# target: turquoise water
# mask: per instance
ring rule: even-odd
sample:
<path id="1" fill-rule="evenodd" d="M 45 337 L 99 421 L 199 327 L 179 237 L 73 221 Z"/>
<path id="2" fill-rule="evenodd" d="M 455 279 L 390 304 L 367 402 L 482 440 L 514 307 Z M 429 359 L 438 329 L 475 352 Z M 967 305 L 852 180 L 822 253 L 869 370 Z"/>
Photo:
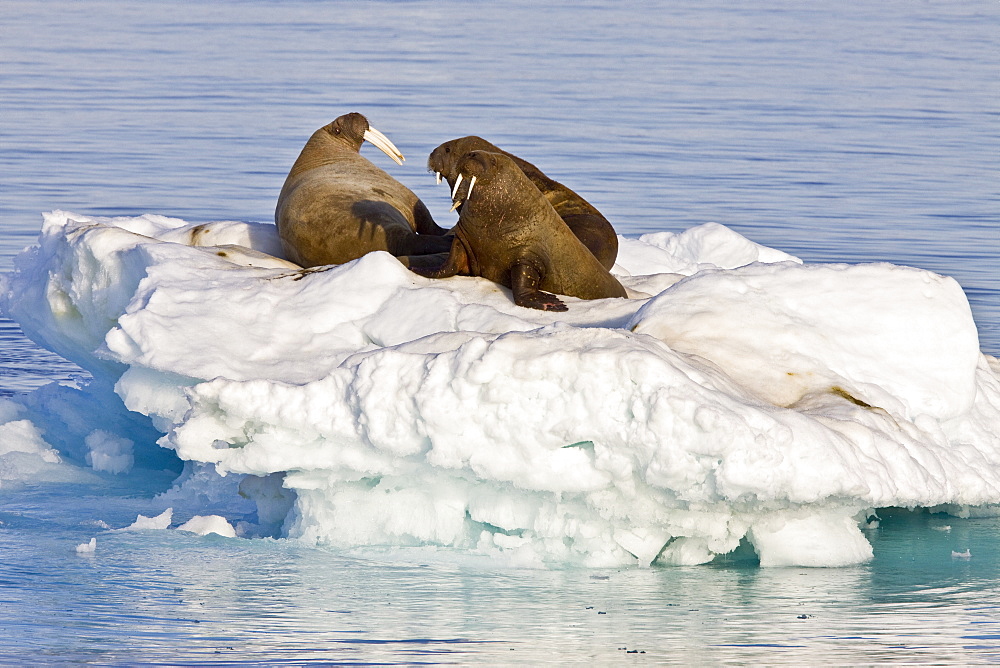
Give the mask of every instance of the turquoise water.
<path id="1" fill-rule="evenodd" d="M 49 490 L 22 491 L 0 511 L 4 605 L 0 607 L 0 661 L 15 662 L 28 656 L 105 664 L 142 662 L 177 664 L 228 662 L 367 664 L 605 662 L 623 659 L 632 650 L 646 662 L 691 665 L 751 664 L 840 665 L 899 663 L 968 665 L 1000 662 L 1000 593 L 996 519 L 960 520 L 940 515 L 883 512 L 883 526 L 871 533 L 876 559 L 865 566 L 835 569 L 757 568 L 751 559 L 701 567 L 616 570 L 520 570 L 465 563 L 435 554 L 344 555 L 282 541 L 198 537 L 177 532 L 100 534 L 96 554 L 84 558 L 72 553 L 72 542 L 94 535 L 72 521 L 86 512 L 55 507 L 61 501 L 109 514 L 106 493 L 75 487 L 54 498 Z M 967 548 L 973 556 L 967 559 L 951 555 Z"/>
<path id="2" fill-rule="evenodd" d="M 623 234 L 679 230 L 711 220 L 812 262 L 891 261 L 957 277 L 970 297 L 985 352 L 1000 355 L 1000 5 L 991 2 L 775 3 L 734 8 L 728 3 L 557 4 L 424 2 L 88 3 L 9 1 L 0 6 L 0 266 L 37 236 L 42 211 L 59 208 L 90 215 L 164 214 L 191 220 L 272 220 L 276 192 L 309 133 L 346 111 L 363 111 L 409 158 L 394 174 L 418 193 L 441 223 L 450 226 L 447 191 L 423 170 L 426 154 L 442 140 L 477 133 L 532 161 L 594 202 Z M 86 484 L 40 480 L 24 488 L 0 481 L 0 661 L 189 662 L 521 663 L 631 660 L 682 663 L 996 663 L 1000 660 L 997 595 L 1000 520 L 882 511 L 871 564 L 847 569 L 759 569 L 750 554 L 708 567 L 611 571 L 502 569 L 441 554 L 340 554 L 280 541 L 236 541 L 170 532 L 106 533 L 92 522 L 127 526 L 151 495 L 169 486 L 169 476 L 138 471 L 124 481 L 102 476 Z M 74 366 L 22 339 L 12 323 L 0 319 L 0 395 L 80 376 Z M 94 556 L 77 556 L 75 546 L 98 535 Z"/>

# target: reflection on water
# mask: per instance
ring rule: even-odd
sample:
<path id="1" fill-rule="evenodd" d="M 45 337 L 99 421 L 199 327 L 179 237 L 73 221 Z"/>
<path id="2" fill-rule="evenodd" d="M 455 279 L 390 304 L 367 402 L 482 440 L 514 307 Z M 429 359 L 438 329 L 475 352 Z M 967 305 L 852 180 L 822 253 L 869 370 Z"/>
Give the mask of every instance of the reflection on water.
<path id="1" fill-rule="evenodd" d="M 42 533 L 27 541 L 10 531 L 0 532 L 0 546 L 8 557 L 0 568 L 5 606 L 0 606 L 0 626 L 14 632 L 0 640 L 0 659 L 9 660 L 27 648 L 55 657 L 107 662 L 261 661 L 391 663 L 481 663 L 608 662 L 633 650 L 652 662 L 691 665 L 730 663 L 852 664 L 905 663 L 961 664 L 1000 661 L 1000 563 L 996 557 L 998 519 L 962 520 L 940 516 L 904 514 L 888 520 L 872 534 L 877 558 L 867 566 L 837 569 L 757 568 L 751 564 L 677 568 L 529 571 L 462 563 L 443 553 L 404 551 L 378 555 L 348 555 L 272 540 L 245 541 L 167 532 L 115 533 L 96 531 L 99 546 L 93 556 L 77 557 L 65 535 Z M 45 626 L 11 613 L 29 607 L 40 617 L 59 616 L 59 626 Z M 972 559 L 954 559 L 952 549 L 971 544 Z M 81 542 L 91 534 L 75 528 Z M 3 522 L 19 522 L 8 513 Z"/>
<path id="2" fill-rule="evenodd" d="M 0 318 L 0 397 L 12 395 L 29 391 L 41 384 L 60 381 L 66 382 L 90 376 L 82 369 L 60 357 L 35 345 L 24 337 L 16 324 L 5 318 Z"/>

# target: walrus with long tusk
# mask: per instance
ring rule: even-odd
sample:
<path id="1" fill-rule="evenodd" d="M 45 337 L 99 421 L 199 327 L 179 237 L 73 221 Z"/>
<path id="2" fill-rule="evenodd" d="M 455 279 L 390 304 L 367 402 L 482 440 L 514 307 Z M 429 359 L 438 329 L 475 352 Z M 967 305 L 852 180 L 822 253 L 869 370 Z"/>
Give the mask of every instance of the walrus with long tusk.
<path id="1" fill-rule="evenodd" d="M 543 194 L 534 187 L 516 162 L 505 154 L 473 150 L 456 162 L 453 198 L 461 203 L 459 220 L 453 230 L 455 236 L 447 261 L 438 269 L 411 267 L 414 272 L 432 278 L 444 278 L 456 275 L 480 276 L 511 288 L 515 304 L 541 310 L 564 311 L 568 308 L 554 293 L 586 299 L 627 297 L 625 289 L 569 229 Z"/>
<path id="2" fill-rule="evenodd" d="M 457 162 L 470 151 L 477 150 L 504 154 L 515 162 L 539 191 L 543 194 L 571 230 L 601 263 L 609 271 L 617 260 L 618 240 L 615 231 L 609 221 L 592 205 L 574 191 L 547 176 L 533 164 L 499 148 L 483 138 L 476 136 L 468 136 L 445 142 L 432 151 L 428 160 L 428 169 L 436 173 L 439 181 L 442 175 L 453 188 L 457 177 Z"/>
<path id="3" fill-rule="evenodd" d="M 406 261 L 403 257 L 448 252 L 452 239 L 444 237 L 446 230 L 436 224 L 425 206 L 415 194 L 359 153 L 362 143 L 368 140 L 401 166 L 404 156 L 383 134 L 370 126 L 366 118 L 358 113 L 348 113 L 313 133 L 293 165 L 284 183 L 276 205 L 275 220 L 286 257 L 304 267 L 348 262 L 376 250 L 386 251 Z"/>

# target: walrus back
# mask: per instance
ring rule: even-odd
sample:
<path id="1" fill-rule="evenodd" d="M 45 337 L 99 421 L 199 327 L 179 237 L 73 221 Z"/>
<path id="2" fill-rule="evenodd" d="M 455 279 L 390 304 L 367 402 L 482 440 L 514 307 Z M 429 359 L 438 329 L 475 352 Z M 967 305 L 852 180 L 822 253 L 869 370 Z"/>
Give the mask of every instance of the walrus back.
<path id="1" fill-rule="evenodd" d="M 304 266 L 349 262 L 373 250 L 393 251 L 394 239 L 411 234 L 416 230 L 413 213 L 419 199 L 410 190 L 359 155 L 339 155 L 336 161 L 303 170 L 293 170 L 285 181 L 276 205 L 275 220 L 283 247 L 288 258 Z"/>

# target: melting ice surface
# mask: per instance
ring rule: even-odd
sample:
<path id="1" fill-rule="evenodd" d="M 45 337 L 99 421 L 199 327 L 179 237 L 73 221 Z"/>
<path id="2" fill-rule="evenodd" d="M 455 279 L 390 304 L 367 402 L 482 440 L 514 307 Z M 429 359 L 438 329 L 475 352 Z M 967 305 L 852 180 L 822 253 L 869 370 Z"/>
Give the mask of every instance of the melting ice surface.
<path id="1" fill-rule="evenodd" d="M 809 265 L 715 224 L 622 240 L 615 273 L 629 290 L 630 299 L 570 300 L 568 313 L 550 314 L 516 307 L 505 289 L 479 278 L 423 279 L 381 252 L 344 265 L 303 270 L 282 260 L 273 225 L 228 222 L 194 225 L 167 217 L 93 218 L 58 211 L 47 214 L 38 244 L 22 253 L 3 285 L 3 308 L 33 340 L 90 370 L 94 379 L 84 387 L 50 386 L 0 405 L 1 483 L 20 477 L 71 479 L 92 469 L 122 475 L 169 465 L 173 451 L 186 467 L 163 501 L 185 501 L 187 517 L 138 517 L 133 526 L 238 536 L 278 535 L 340 547 L 436 546 L 518 565 L 699 564 L 749 543 L 764 565 L 838 566 L 863 562 L 873 555 L 862 529 L 875 509 L 888 506 L 937 507 L 970 514 L 1000 503 L 1000 363 L 981 353 L 968 302 L 955 280 L 922 270 L 886 264 Z"/>

